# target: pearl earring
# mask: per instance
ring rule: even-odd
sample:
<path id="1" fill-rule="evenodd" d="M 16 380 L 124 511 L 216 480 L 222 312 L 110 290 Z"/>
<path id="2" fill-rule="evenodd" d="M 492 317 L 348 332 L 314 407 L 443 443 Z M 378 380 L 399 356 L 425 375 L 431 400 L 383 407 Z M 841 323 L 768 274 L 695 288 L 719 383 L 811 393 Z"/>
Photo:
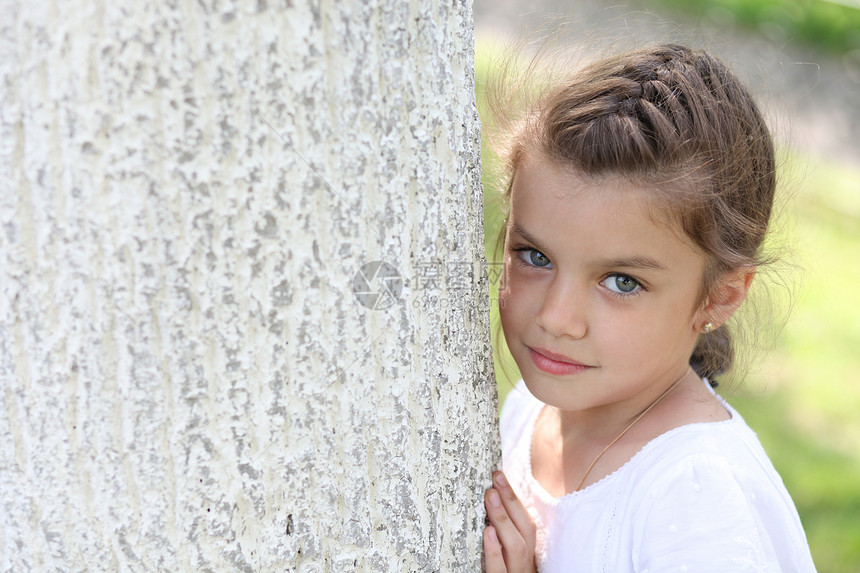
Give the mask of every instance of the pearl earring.
<path id="1" fill-rule="evenodd" d="M 709 333 L 713 331 L 716 327 L 715 326 L 712 322 L 708 322 L 703 325 L 704 334 L 705 333 Z"/>

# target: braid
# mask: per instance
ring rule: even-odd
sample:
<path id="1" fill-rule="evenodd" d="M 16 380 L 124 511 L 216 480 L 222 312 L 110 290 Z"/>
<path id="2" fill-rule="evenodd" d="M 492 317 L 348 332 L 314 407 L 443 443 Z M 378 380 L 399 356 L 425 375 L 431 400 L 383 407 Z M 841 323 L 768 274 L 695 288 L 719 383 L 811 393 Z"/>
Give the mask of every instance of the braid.
<path id="1" fill-rule="evenodd" d="M 734 361 L 734 352 L 731 332 L 725 325 L 701 337 L 690 359 L 690 364 L 699 376 L 708 379 L 715 388 L 717 384 L 715 378 L 729 369 Z"/>
<path id="2" fill-rule="evenodd" d="M 703 303 L 724 272 L 764 263 L 758 253 L 768 225 L 775 187 L 775 163 L 772 140 L 762 116 L 748 92 L 720 61 L 703 52 L 695 52 L 678 45 L 663 45 L 601 61 L 585 69 L 577 78 L 550 92 L 538 102 L 530 122 L 519 134 L 509 156 L 509 168 L 513 174 L 525 149 L 537 146 L 546 158 L 592 176 L 612 175 L 628 177 L 653 188 L 657 198 L 674 214 L 682 230 L 706 254 L 708 261 L 700 298 Z M 701 336 L 690 360 L 700 375 L 711 377 L 727 370 L 734 361 L 732 337 L 726 324 L 714 332 Z"/>

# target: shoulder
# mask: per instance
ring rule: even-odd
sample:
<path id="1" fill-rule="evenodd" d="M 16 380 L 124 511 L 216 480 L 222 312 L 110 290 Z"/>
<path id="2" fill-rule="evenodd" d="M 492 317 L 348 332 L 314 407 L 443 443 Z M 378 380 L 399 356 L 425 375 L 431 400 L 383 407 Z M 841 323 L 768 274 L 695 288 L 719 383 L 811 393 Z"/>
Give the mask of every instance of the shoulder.
<path id="1" fill-rule="evenodd" d="M 711 499 L 722 499 L 735 504 L 751 504 L 760 509 L 771 506 L 796 511 L 781 479 L 756 436 L 736 411 L 730 410 L 732 418 L 723 422 L 689 424 L 665 433 L 649 443 L 637 457 L 639 482 L 647 491 L 647 498 L 682 505 L 684 496 L 689 496 L 699 506 Z"/>
<path id="2" fill-rule="evenodd" d="M 724 422 L 697 424 L 681 427 L 658 438 L 652 449 L 644 454 L 640 468 L 640 478 L 633 497 L 638 500 L 634 522 L 640 546 L 637 554 L 643 565 L 655 570 L 706 562 L 712 564 L 714 571 L 739 570 L 814 571 L 806 539 L 794 505 L 781 480 L 754 434 L 736 412 L 732 411 L 733 418 Z"/>
<path id="3" fill-rule="evenodd" d="M 674 429 L 656 438 L 647 448 L 646 458 L 654 479 L 658 482 L 685 477 L 697 477 L 700 472 L 703 479 L 730 478 L 746 488 L 762 487 L 767 491 L 785 492 L 783 483 L 758 438 L 739 413 L 722 401 L 731 415 L 730 419 L 718 422 L 692 423 Z"/>
<path id="4" fill-rule="evenodd" d="M 503 405 L 500 418 L 500 429 L 503 451 L 507 449 L 511 442 L 526 431 L 529 422 L 533 420 L 537 412 L 542 408 L 543 404 L 530 393 L 523 380 L 520 380 L 508 394 Z"/>

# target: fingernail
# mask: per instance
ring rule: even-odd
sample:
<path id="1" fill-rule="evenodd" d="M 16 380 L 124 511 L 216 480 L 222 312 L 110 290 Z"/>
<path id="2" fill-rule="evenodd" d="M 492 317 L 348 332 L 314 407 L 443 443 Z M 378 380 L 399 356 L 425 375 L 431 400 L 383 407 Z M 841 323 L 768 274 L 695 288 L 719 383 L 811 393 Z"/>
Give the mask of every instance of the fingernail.
<path id="1" fill-rule="evenodd" d="M 488 536 L 492 542 L 498 542 L 498 539 L 495 531 L 493 527 L 489 528 L 488 529 Z"/>
<path id="2" fill-rule="evenodd" d="M 500 486 L 504 487 L 508 486 L 508 483 L 503 473 L 500 472 L 496 474 L 495 479 L 496 483 Z"/>
<path id="3" fill-rule="evenodd" d="M 491 491 L 489 495 L 489 501 L 492 506 L 497 507 L 500 505 L 500 499 L 498 493 L 494 491 Z"/>

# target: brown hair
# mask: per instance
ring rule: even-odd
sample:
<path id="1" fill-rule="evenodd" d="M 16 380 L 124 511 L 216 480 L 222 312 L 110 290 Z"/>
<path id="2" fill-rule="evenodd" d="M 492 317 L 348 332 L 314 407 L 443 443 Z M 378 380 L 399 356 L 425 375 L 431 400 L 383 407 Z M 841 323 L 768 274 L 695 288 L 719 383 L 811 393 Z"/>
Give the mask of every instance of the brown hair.
<path id="1" fill-rule="evenodd" d="M 723 63 L 705 52 L 674 45 L 662 45 L 625 53 L 594 63 L 540 98 L 514 130 L 504 157 L 509 177 L 503 201 L 509 206 L 513 175 L 526 153 L 539 152 L 544 158 L 588 176 L 621 176 L 647 185 L 689 238 L 705 253 L 708 262 L 699 302 L 703 302 L 727 271 L 764 264 L 760 251 L 770 218 L 775 188 L 775 161 L 772 137 L 751 95 Z M 700 336 L 690 362 L 699 375 L 711 378 L 731 367 L 734 357 L 731 334 L 727 325 Z"/>

